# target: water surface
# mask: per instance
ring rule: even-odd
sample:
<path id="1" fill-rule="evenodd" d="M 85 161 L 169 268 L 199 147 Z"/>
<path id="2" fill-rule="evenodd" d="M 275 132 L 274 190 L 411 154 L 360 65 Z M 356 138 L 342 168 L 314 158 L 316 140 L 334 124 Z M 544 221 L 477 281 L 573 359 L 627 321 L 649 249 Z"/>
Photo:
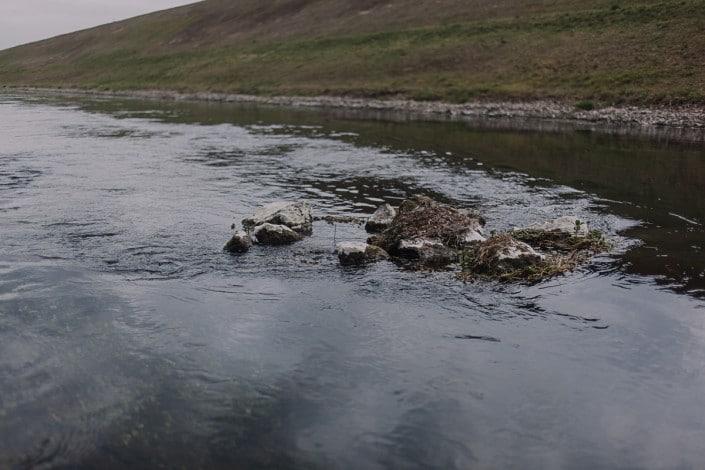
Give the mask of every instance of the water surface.
<path id="1" fill-rule="evenodd" d="M 695 144 L 568 130 L 544 132 L 499 129 L 490 122 L 408 122 L 333 111 L 305 111 L 229 105 L 0 96 L 0 467 L 21 468 L 518 468 L 700 468 L 705 460 L 705 199 L 705 151 Z M 221 252 L 232 225 L 262 204 L 280 199 L 309 199 L 319 215 L 369 215 L 380 202 L 397 203 L 415 192 L 483 211 L 490 230 L 503 230 L 573 213 L 609 235 L 616 249 L 571 274 L 530 287 L 458 282 L 452 272 L 410 273 L 386 262 L 363 269 L 341 269 L 331 251 L 336 241 L 365 239 L 359 226 L 315 223 L 314 236 L 289 248 L 258 248 L 240 257 Z"/>

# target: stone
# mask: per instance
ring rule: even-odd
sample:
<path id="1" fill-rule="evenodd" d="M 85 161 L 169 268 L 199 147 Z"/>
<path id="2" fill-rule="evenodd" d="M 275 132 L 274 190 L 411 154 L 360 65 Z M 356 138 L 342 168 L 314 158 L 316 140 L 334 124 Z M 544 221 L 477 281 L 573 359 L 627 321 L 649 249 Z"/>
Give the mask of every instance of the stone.
<path id="1" fill-rule="evenodd" d="M 252 217 L 247 218 L 242 221 L 243 227 L 248 231 L 254 230 L 257 227 L 266 224 L 285 226 L 294 231 L 303 235 L 311 235 L 313 219 L 310 205 L 305 202 L 292 202 L 280 201 L 268 204 L 257 209 Z"/>
<path id="2" fill-rule="evenodd" d="M 560 232 L 575 236 L 584 237 L 589 234 L 589 228 L 587 222 L 583 221 L 575 216 L 563 216 L 551 221 L 533 225 L 527 228 L 530 230 L 538 230 L 552 232 Z"/>
<path id="3" fill-rule="evenodd" d="M 369 233 L 377 233 L 382 231 L 389 227 L 389 226 L 397 215 L 397 211 L 391 205 L 384 203 L 386 204 L 381 205 L 368 220 L 365 226 L 366 231 Z"/>
<path id="4" fill-rule="evenodd" d="M 499 264 L 508 265 L 515 267 L 522 267 L 528 265 L 535 264 L 544 260 L 545 256 L 539 253 L 526 243 L 513 239 L 509 239 L 507 243 L 503 246 L 498 248 L 494 253 Z"/>
<path id="5" fill-rule="evenodd" d="M 388 253 L 382 249 L 378 247 L 364 243 L 359 243 L 349 242 L 347 243 L 339 243 L 336 247 L 336 252 L 341 264 L 346 266 L 355 265 L 362 265 L 384 260 L 389 259 Z"/>
<path id="6" fill-rule="evenodd" d="M 229 242 L 225 245 L 224 250 L 234 253 L 245 253 L 251 248 L 252 244 L 252 239 L 249 233 L 242 231 L 237 231 L 233 236 Z"/>
<path id="7" fill-rule="evenodd" d="M 416 260 L 425 266 L 438 267 L 442 267 L 455 262 L 458 260 L 458 253 L 453 249 L 446 246 L 439 239 L 428 239 L 418 238 L 420 239 L 401 240 L 395 249 L 395 253 L 404 258 Z"/>
<path id="8" fill-rule="evenodd" d="M 475 242 L 484 240 L 483 229 L 484 222 L 475 211 L 464 209 L 459 209 L 433 200 L 425 196 L 417 195 L 404 201 L 400 206 L 396 216 L 385 230 L 375 240 L 375 244 L 396 256 L 395 250 L 399 248 L 401 240 L 408 243 L 420 240 L 436 241 L 449 248 L 458 249 Z"/>
<path id="9" fill-rule="evenodd" d="M 483 228 L 479 220 L 476 220 L 476 222 L 471 224 L 467 228 L 465 232 L 460 235 L 459 245 L 462 246 L 478 242 L 482 242 L 486 240 L 484 233 Z"/>
<path id="10" fill-rule="evenodd" d="M 479 245 L 477 261 L 478 268 L 485 270 L 497 272 L 511 271 L 524 268 L 541 263 L 546 259 L 544 255 L 534 250 L 531 246 L 508 235 L 505 234 L 492 237 Z"/>
<path id="11" fill-rule="evenodd" d="M 257 243 L 267 245 L 284 245 L 293 243 L 301 240 L 304 237 L 287 226 L 265 223 L 255 227 L 253 234 L 257 242 Z"/>

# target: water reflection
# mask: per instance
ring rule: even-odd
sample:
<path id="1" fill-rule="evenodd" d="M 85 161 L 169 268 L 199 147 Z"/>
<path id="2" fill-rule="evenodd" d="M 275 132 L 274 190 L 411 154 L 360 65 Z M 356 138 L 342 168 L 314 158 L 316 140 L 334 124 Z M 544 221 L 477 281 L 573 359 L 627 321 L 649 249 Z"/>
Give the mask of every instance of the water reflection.
<path id="1" fill-rule="evenodd" d="M 622 267 L 629 273 L 657 277 L 679 290 L 701 296 L 705 292 L 705 198 L 699 197 L 705 188 L 705 153 L 700 143 L 688 143 L 682 130 L 660 129 L 648 137 L 616 136 L 553 123 L 524 123 L 523 129 L 515 123 L 500 121 L 460 122 L 408 122 L 393 114 L 328 110 L 320 112 L 246 106 L 193 103 L 161 104 L 174 111 L 161 118 L 171 122 L 234 123 L 271 135 L 334 138 L 360 146 L 413 155 L 414 167 L 419 165 L 463 175 L 476 171 L 501 177 L 519 171 L 525 185 L 540 187 L 564 185 L 595 196 L 594 209 L 639 222 L 623 232 L 625 236 L 642 241 L 627 252 Z M 418 185 L 418 170 L 407 171 L 405 163 L 400 161 L 396 178 L 359 184 L 364 190 L 385 188 L 368 199 L 355 193 L 346 193 L 345 188 L 359 189 L 358 182 L 345 177 L 343 171 L 325 175 L 317 174 L 313 181 L 302 178 L 301 183 L 315 185 L 316 189 L 324 192 L 339 189 L 337 196 L 354 198 L 364 212 L 381 199 L 397 200 L 415 192 L 425 193 L 440 199 L 448 199 L 447 189 L 439 191 Z M 131 107 L 138 114 L 154 107 L 153 103 L 108 100 L 84 103 L 83 109 L 100 113 L 120 111 L 122 116 L 131 116 L 122 108 Z M 275 149 L 278 155 L 289 154 L 292 148 Z M 478 204 L 485 194 L 479 193 L 471 203 Z M 284 125 L 263 125 L 271 122 L 288 124 Z M 533 131 L 538 124 L 543 132 Z"/>
<path id="2" fill-rule="evenodd" d="M 703 204 L 691 195 L 702 189 L 705 160 L 700 147 L 580 132 L 540 133 L 458 123 L 380 122 L 358 115 L 196 104 L 0 99 L 0 467 L 93 468 L 517 468 L 693 468 L 703 461 L 705 329 L 702 322 Z M 574 273 L 531 287 L 486 283 L 462 284 L 449 272 L 409 273 L 385 262 L 365 269 L 341 269 L 331 251 L 335 241 L 365 239 L 359 226 L 315 222 L 314 236 L 290 248 L 262 248 L 236 258 L 220 251 L 233 223 L 273 199 L 306 197 L 321 214 L 359 215 L 418 192 L 483 211 L 490 230 L 502 230 L 570 212 L 586 218 L 616 241 L 616 250 Z"/>

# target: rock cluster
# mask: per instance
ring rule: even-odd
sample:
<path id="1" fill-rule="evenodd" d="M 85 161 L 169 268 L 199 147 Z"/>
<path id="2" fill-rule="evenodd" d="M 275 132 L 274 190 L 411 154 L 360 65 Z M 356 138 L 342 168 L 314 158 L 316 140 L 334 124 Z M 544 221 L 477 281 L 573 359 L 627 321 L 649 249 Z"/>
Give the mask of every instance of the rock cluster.
<path id="1" fill-rule="evenodd" d="M 443 267 L 458 260 L 458 251 L 467 245 L 484 240 L 483 230 L 484 220 L 477 214 L 471 211 L 458 209 L 446 204 L 443 204 L 425 196 L 418 195 L 406 200 L 401 205 L 392 220 L 387 223 L 385 228 L 381 233 L 370 238 L 368 242 L 385 250 L 393 256 L 406 260 L 410 260 L 427 267 Z M 381 207 L 375 214 L 387 211 Z"/>
<path id="2" fill-rule="evenodd" d="M 460 263 L 462 270 L 461 277 L 468 279 L 482 278 L 504 281 L 532 282 L 541 280 L 572 269 L 593 254 L 608 249 L 607 244 L 598 232 L 589 231 L 587 223 L 575 217 L 567 216 L 518 230 L 486 237 L 484 230 L 485 221 L 476 211 L 457 208 L 418 194 L 406 200 L 397 209 L 387 204 L 381 205 L 364 226 L 373 235 L 365 242 L 337 243 L 335 252 L 342 266 L 361 266 L 384 260 L 389 260 L 417 269 L 437 269 Z M 244 253 L 254 244 L 273 245 L 287 245 L 301 240 L 312 233 L 314 220 L 310 206 L 304 202 L 275 202 L 257 209 L 254 215 L 241 221 L 244 229 L 236 232 L 225 248 L 229 252 Z M 336 223 L 359 223 L 359 218 L 324 216 L 314 219 Z"/>
<path id="3" fill-rule="evenodd" d="M 487 278 L 502 281 L 537 282 L 571 270 L 594 254 L 607 250 L 609 246 L 600 233 L 595 231 L 589 231 L 586 223 L 575 217 L 570 216 L 516 230 L 509 233 L 495 235 L 463 252 L 461 264 L 463 268 L 462 277 L 467 279 L 476 278 Z"/>
<path id="4" fill-rule="evenodd" d="M 280 201 L 268 204 L 256 210 L 253 216 L 247 218 L 242 221 L 242 225 L 246 230 L 251 231 L 262 225 L 267 224 L 284 226 L 302 235 L 307 235 L 311 234 L 313 220 L 311 208 L 309 204 L 305 202 L 292 202 Z"/>
<path id="5" fill-rule="evenodd" d="M 310 205 L 305 202 L 289 202 L 281 201 L 268 204 L 256 210 L 253 216 L 247 218 L 242 221 L 244 231 L 237 231 L 226 245 L 225 250 L 235 253 L 243 253 L 248 251 L 254 243 L 265 245 L 287 245 L 301 240 L 312 233 L 313 219 Z"/>

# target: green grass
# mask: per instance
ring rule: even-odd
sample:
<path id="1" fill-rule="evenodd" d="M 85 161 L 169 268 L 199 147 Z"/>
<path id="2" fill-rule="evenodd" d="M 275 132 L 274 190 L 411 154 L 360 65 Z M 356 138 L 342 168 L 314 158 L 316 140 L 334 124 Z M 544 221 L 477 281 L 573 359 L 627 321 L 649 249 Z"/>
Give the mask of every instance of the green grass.
<path id="1" fill-rule="evenodd" d="M 553 98 L 574 102 L 579 109 L 604 103 L 705 103 L 705 41 L 699 40 L 705 28 L 705 2 L 693 0 L 635 1 L 622 6 L 600 0 L 539 2 L 531 6 L 517 0 L 503 0 L 489 10 L 476 1 L 443 0 L 431 11 L 419 9 L 418 2 L 399 0 L 373 16 L 361 16 L 361 9 L 335 0 L 325 2 L 282 0 L 264 8 L 255 3 L 212 1 L 0 52 L 0 85 L 59 86 L 110 89 L 170 89 L 186 91 L 212 91 L 263 94 L 344 95 L 378 97 L 399 96 L 422 100 L 466 101 L 485 98 L 516 99 Z"/>
<path id="2" fill-rule="evenodd" d="M 595 106 L 593 102 L 589 100 L 582 100 L 578 102 L 577 102 L 575 106 L 578 109 L 588 111 L 595 109 Z"/>

